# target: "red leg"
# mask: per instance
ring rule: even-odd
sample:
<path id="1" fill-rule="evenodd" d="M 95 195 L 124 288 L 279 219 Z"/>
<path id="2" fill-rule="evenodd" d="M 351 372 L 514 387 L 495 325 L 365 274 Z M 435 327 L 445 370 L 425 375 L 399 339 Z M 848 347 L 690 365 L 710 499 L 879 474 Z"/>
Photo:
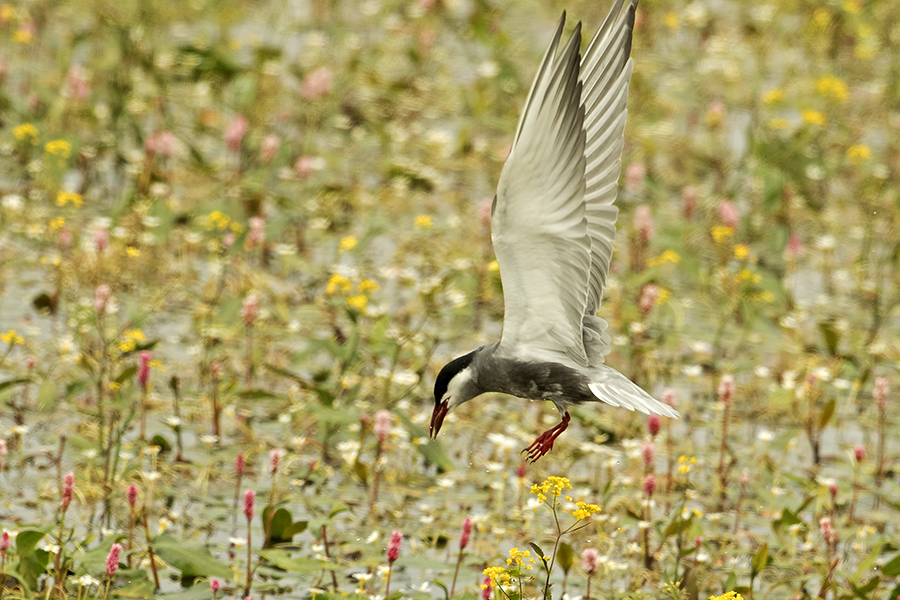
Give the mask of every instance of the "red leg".
<path id="1" fill-rule="evenodd" d="M 543 433 L 527 448 L 522 451 L 527 454 L 527 460 L 533 463 L 552 449 L 554 441 L 558 438 L 561 433 L 566 430 L 570 421 L 570 416 L 568 412 L 565 412 L 560 423 Z"/>

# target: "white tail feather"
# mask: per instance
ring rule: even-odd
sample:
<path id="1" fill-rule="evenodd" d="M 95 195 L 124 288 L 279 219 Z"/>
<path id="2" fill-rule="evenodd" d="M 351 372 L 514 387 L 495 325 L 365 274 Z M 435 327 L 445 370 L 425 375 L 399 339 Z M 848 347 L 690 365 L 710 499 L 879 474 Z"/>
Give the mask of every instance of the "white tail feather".
<path id="1" fill-rule="evenodd" d="M 642 389 L 616 370 L 606 365 L 600 365 L 603 375 L 602 380 L 589 384 L 589 389 L 598 399 L 612 406 L 626 408 L 630 410 L 637 410 L 647 414 L 658 414 L 673 418 L 679 418 L 679 413 L 669 406 L 653 398 Z"/>

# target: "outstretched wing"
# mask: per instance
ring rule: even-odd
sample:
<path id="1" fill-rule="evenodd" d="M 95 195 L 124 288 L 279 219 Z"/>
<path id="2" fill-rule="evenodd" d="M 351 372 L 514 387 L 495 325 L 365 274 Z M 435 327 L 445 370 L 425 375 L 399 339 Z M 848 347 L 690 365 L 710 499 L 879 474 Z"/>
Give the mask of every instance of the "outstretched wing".
<path id="1" fill-rule="evenodd" d="M 586 133 L 585 210 L 591 244 L 591 263 L 587 315 L 593 315 L 599 308 L 606 284 L 613 247 L 618 209 L 614 204 L 617 194 L 627 112 L 626 105 L 632 69 L 630 53 L 637 0 L 631 0 L 623 12 L 624 0 L 617 0 L 591 41 L 581 63 L 581 77 L 583 82 L 582 101 L 585 112 L 584 126 Z"/>
<path id="2" fill-rule="evenodd" d="M 502 172 L 492 213 L 492 239 L 503 282 L 505 313 L 499 352 L 523 357 L 553 359 L 568 358 L 583 366 L 590 364 L 584 346 L 582 320 L 588 305 L 588 288 L 591 266 L 591 244 L 584 204 L 585 148 L 584 114 L 580 76 L 580 22 L 563 50 L 558 47 L 565 19 L 564 13 L 555 35 L 545 55 L 524 108 L 510 154 Z"/>

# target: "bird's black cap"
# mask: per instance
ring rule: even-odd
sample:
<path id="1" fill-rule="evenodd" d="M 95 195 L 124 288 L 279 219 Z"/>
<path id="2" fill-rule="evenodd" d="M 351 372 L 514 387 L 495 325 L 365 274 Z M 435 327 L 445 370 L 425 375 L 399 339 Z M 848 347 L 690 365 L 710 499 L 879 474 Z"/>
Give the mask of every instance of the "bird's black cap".
<path id="1" fill-rule="evenodd" d="M 439 373 L 435 382 L 434 391 L 435 403 L 440 402 L 447 390 L 449 383 L 455 375 L 467 367 L 472 361 L 476 350 L 459 357 L 446 364 Z"/>

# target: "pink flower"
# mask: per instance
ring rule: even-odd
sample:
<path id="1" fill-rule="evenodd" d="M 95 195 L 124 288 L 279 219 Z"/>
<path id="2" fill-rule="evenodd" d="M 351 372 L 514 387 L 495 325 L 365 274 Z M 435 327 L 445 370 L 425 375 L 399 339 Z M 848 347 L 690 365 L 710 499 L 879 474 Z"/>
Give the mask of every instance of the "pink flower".
<path id="1" fill-rule="evenodd" d="M 249 294 L 244 300 L 240 314 L 247 326 L 252 327 L 256 319 L 258 312 L 258 302 L 256 294 Z"/>
<path id="2" fill-rule="evenodd" d="M 661 420 L 659 415 L 650 415 L 647 422 L 648 431 L 653 439 L 659 433 L 661 426 Z"/>
<path id="3" fill-rule="evenodd" d="M 153 354 L 149 351 L 145 350 L 140 352 L 139 357 L 138 380 L 141 387 L 142 391 L 146 392 L 150 371 L 150 362 Z"/>
<path id="4" fill-rule="evenodd" d="M 122 547 L 120 543 L 113 543 L 106 560 L 106 573 L 111 578 L 116 575 L 119 565 L 119 560 Z"/>
<path id="5" fill-rule="evenodd" d="M 663 393 L 662 398 L 661 397 L 662 402 L 674 408 L 677 404 L 677 401 L 674 390 L 671 388 L 666 388 Z"/>
<path id="6" fill-rule="evenodd" d="M 749 474 L 745 473 L 743 474 L 742 474 L 739 480 L 739 483 L 743 486 L 745 486 L 749 484 L 750 479 Z"/>
<path id="7" fill-rule="evenodd" d="M 255 491 L 251 489 L 245 492 L 244 497 L 243 512 L 248 522 L 250 522 L 254 515 Z"/>
<path id="8" fill-rule="evenodd" d="M 874 388 L 874 399 L 881 410 L 885 410 L 888 396 L 890 391 L 889 385 L 887 377 L 880 376 L 875 379 Z"/>
<path id="9" fill-rule="evenodd" d="M 828 488 L 833 500 L 836 496 L 838 492 L 838 487 L 836 483 L 830 483 L 828 487 Z"/>
<path id="10" fill-rule="evenodd" d="M 172 132 L 168 131 L 160 131 L 153 134 L 146 139 L 144 144 L 145 152 L 150 156 L 158 155 L 164 158 L 170 158 L 174 155 L 176 148 L 177 140 Z"/>
<path id="11" fill-rule="evenodd" d="M 95 290 L 95 294 L 94 305 L 95 311 L 98 315 L 102 315 L 105 311 L 111 294 L 110 286 L 106 284 L 100 284 Z"/>
<path id="12" fill-rule="evenodd" d="M 250 244 L 254 246 L 261 245 L 265 240 L 265 219 L 257 216 L 249 218 L 249 227 L 248 240 Z"/>
<path id="13" fill-rule="evenodd" d="M 481 599 L 484 600 L 490 600 L 492 593 L 492 585 L 490 577 L 485 577 L 481 585 L 482 590 Z"/>
<path id="14" fill-rule="evenodd" d="M 592 547 L 588 547 L 583 550 L 582 555 L 582 569 L 589 575 L 595 573 L 599 567 L 599 554 L 598 550 Z"/>
<path id="15" fill-rule="evenodd" d="M 129 506 L 133 509 L 136 505 L 138 490 L 136 485 L 131 484 L 127 489 L 126 495 Z"/>
<path id="16" fill-rule="evenodd" d="M 820 520 L 820 530 L 826 543 L 830 545 L 837 541 L 837 533 L 832 524 L 830 517 L 822 517 Z"/>
<path id="17" fill-rule="evenodd" d="M 26 365 L 29 370 L 34 368 L 36 366 L 37 360 L 34 356 L 29 356 L 26 360 Z"/>
<path id="18" fill-rule="evenodd" d="M 306 74 L 301 84 L 300 94 L 303 99 L 310 100 L 325 97 L 331 90 L 333 77 L 331 69 L 325 66 L 322 66 Z"/>
<path id="19" fill-rule="evenodd" d="M 10 546 L 10 537 L 8 532 L 4 531 L 0 539 L 0 555 L 6 555 L 7 552 Z"/>
<path id="20" fill-rule="evenodd" d="M 293 168 L 299 178 L 305 180 L 311 175 L 314 170 L 317 170 L 320 161 L 317 157 L 311 156 L 301 156 L 296 161 Z"/>
<path id="21" fill-rule="evenodd" d="M 720 201 L 718 208 L 718 216 L 721 223 L 725 226 L 734 228 L 738 227 L 740 216 L 738 209 L 734 202 L 728 199 Z"/>
<path id="22" fill-rule="evenodd" d="M 90 85 L 84 70 L 80 65 L 72 65 L 67 73 L 66 82 L 66 95 L 70 98 L 77 101 L 84 101 L 88 99 L 90 95 Z"/>
<path id="23" fill-rule="evenodd" d="M 400 552 L 403 535 L 402 532 L 395 530 L 392 534 L 390 541 L 387 548 L 387 556 L 389 563 L 393 563 L 398 559 Z"/>
<path id="24" fill-rule="evenodd" d="M 625 180 L 625 189 L 631 193 L 638 193 L 642 190 L 646 173 L 646 168 L 643 162 L 636 161 L 631 163 L 626 167 Z"/>
<path id="25" fill-rule="evenodd" d="M 245 461 L 243 453 L 239 453 L 236 458 L 235 462 L 235 466 L 236 474 L 240 477 L 243 473 L 245 466 Z"/>
<path id="26" fill-rule="evenodd" d="M 866 457 L 866 450 L 865 445 L 859 444 L 854 447 L 853 451 L 856 462 L 862 462 Z"/>
<path id="27" fill-rule="evenodd" d="M 470 540 L 470 537 L 473 526 L 473 522 L 471 517 L 466 517 L 463 522 L 462 532 L 460 540 L 460 550 L 464 549 L 468 544 Z"/>
<path id="28" fill-rule="evenodd" d="M 656 479 L 654 474 L 650 473 L 651 474 L 646 475 L 643 484 L 643 488 L 644 492 L 648 497 L 652 496 L 655 490 L 656 484 Z"/>
<path id="29" fill-rule="evenodd" d="M 735 391 L 735 383 L 733 377 L 728 374 L 722 376 L 717 392 L 718 392 L 719 401 L 727 405 L 731 404 Z"/>
<path id="30" fill-rule="evenodd" d="M 75 483 L 75 477 L 73 471 L 65 474 L 63 483 L 62 496 L 60 506 L 64 512 L 67 510 L 72 499 Z"/>
<path id="31" fill-rule="evenodd" d="M 694 542 L 695 548 L 699 549 L 702 545 L 702 537 L 698 536 L 696 536 Z"/>
<path id="32" fill-rule="evenodd" d="M 374 428 L 373 426 L 374 433 L 379 443 L 384 443 L 389 435 L 391 428 L 391 413 L 386 410 L 381 410 L 376 413 L 375 417 Z"/>
<path id="33" fill-rule="evenodd" d="M 659 287 L 655 284 L 650 283 L 643 286 L 641 290 L 640 296 L 638 301 L 638 305 L 643 317 L 647 316 L 656 304 L 659 297 Z"/>
<path id="34" fill-rule="evenodd" d="M 516 470 L 516 474 L 519 479 L 524 479 L 524 478 L 526 474 L 526 468 L 524 464 L 520 464 L 517 468 Z"/>
<path id="35" fill-rule="evenodd" d="M 284 449 L 271 449 L 269 455 L 270 453 L 270 472 L 273 476 L 277 473 L 280 463 L 285 453 Z"/>
<path id="36" fill-rule="evenodd" d="M 58 236 L 58 240 L 60 245 L 67 248 L 71 246 L 73 239 L 73 235 L 70 229 L 64 226 L 59 231 Z"/>
<path id="37" fill-rule="evenodd" d="M 803 245 L 800 236 L 795 232 L 790 234 L 790 236 L 785 249 L 785 257 L 790 260 L 796 260 L 799 256 L 803 249 Z"/>
<path id="38" fill-rule="evenodd" d="M 261 163 L 268 163 L 272 161 L 276 155 L 281 141 L 278 135 L 274 134 L 269 134 L 264 137 L 261 144 L 259 159 Z"/>
<path id="39" fill-rule="evenodd" d="M 653 239 L 655 235 L 655 227 L 650 206 L 646 204 L 642 204 L 637 208 L 634 219 L 634 225 L 640 236 L 641 240 L 646 243 Z"/>
<path id="40" fill-rule="evenodd" d="M 221 589 L 221 582 L 217 579 L 211 579 L 210 582 L 210 588 L 212 593 L 215 594 Z"/>
<path id="41" fill-rule="evenodd" d="M 695 187 L 690 185 L 683 188 L 682 193 L 682 213 L 685 219 L 689 219 L 691 218 L 696 207 L 697 197 L 697 191 Z"/>
<path id="42" fill-rule="evenodd" d="M 244 138 L 249 130 L 249 122 L 242 114 L 238 114 L 233 119 L 224 132 L 223 138 L 228 149 L 233 152 L 239 152 Z"/>
<path id="43" fill-rule="evenodd" d="M 96 250 L 97 254 L 102 254 L 109 245 L 109 231 L 103 227 L 94 229 L 93 233 L 95 250 Z"/>
<path id="44" fill-rule="evenodd" d="M 642 458 L 646 469 L 650 469 L 653 465 L 655 448 L 653 442 L 647 441 L 642 444 Z"/>

